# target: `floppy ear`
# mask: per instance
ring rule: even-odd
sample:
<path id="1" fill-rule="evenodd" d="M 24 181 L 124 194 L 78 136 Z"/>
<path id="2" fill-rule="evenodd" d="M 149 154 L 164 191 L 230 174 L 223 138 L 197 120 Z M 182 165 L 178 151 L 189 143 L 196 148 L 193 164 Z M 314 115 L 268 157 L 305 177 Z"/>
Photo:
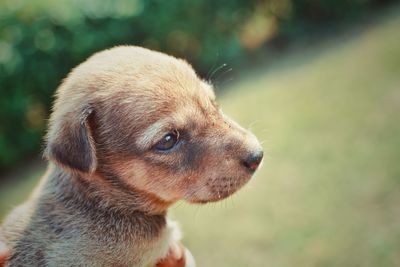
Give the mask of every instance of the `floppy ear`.
<path id="1" fill-rule="evenodd" d="M 73 171 L 78 171 L 87 173 L 91 173 L 96 170 L 97 164 L 95 145 L 92 135 L 89 121 L 91 116 L 93 113 L 93 108 L 89 107 L 85 107 L 77 117 L 75 114 L 64 114 L 64 116 L 61 120 L 61 122 L 53 122 L 52 128 L 48 135 L 48 140 L 44 155 L 48 159 L 56 162 L 56 163 Z"/>

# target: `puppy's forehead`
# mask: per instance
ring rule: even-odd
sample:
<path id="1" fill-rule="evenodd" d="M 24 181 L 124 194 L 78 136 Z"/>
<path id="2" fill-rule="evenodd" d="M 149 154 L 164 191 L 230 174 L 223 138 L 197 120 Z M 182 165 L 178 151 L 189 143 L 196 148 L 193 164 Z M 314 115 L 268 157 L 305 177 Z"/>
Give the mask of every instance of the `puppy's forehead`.
<path id="1" fill-rule="evenodd" d="M 200 110 L 204 112 L 214 108 L 215 104 L 215 96 L 211 86 L 198 78 L 194 73 L 192 74 L 177 70 L 168 72 L 161 70 L 161 73 L 153 74 L 145 73 L 141 79 L 127 79 L 122 88 L 118 88 L 110 94 L 113 99 L 118 98 L 120 103 L 128 105 L 128 108 L 137 113 L 151 114 L 155 113 L 156 117 L 160 118 L 167 115 L 175 114 L 178 116 Z"/>
<path id="2" fill-rule="evenodd" d="M 78 68 L 83 69 L 91 74 L 93 87 L 96 88 L 95 94 L 104 98 L 118 97 L 120 95 L 126 96 L 125 101 L 141 101 L 148 104 L 153 103 L 164 104 L 159 106 L 165 106 L 164 102 L 175 104 L 182 102 L 193 100 L 206 103 L 210 98 L 214 99 L 214 94 L 210 86 L 199 78 L 191 66 L 183 60 L 157 52 L 142 48 L 129 46 L 130 47 L 119 47 L 104 51 L 94 55 Z"/>

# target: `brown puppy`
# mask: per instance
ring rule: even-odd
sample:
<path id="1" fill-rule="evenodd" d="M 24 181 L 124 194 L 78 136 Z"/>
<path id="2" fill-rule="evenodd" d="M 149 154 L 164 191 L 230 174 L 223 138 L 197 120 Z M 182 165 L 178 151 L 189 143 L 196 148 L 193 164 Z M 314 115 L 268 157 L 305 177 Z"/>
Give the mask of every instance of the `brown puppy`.
<path id="1" fill-rule="evenodd" d="M 203 203 L 220 200 L 234 193 L 249 180 L 262 159 L 262 150 L 256 138 L 223 114 L 216 103 L 211 85 L 199 79 L 191 67 L 185 61 L 143 48 L 126 46 L 113 48 L 96 54 L 73 70 L 58 89 L 48 132 L 45 155 L 50 161 L 48 171 L 30 199 L 15 210 L 5 221 L 3 230 L 8 246 L 12 249 L 7 266 L 154 266 L 179 240 L 179 229 L 165 217 L 169 206 L 180 199 L 195 203 Z"/>

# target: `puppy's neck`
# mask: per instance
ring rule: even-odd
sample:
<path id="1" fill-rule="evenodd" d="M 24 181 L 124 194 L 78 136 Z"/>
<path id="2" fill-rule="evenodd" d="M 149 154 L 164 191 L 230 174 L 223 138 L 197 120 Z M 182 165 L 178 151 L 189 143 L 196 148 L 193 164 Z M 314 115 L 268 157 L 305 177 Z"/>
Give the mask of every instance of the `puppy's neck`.
<path id="1" fill-rule="evenodd" d="M 55 196 L 61 201 L 79 206 L 88 210 L 100 212 L 110 212 L 117 213 L 114 215 L 129 216 L 139 213 L 143 213 L 150 216 L 166 216 L 167 210 L 172 203 L 164 201 L 150 194 L 131 188 L 114 175 L 105 171 L 91 175 L 84 175 L 77 173 L 73 173 L 66 171 L 59 167 L 51 164 L 48 177 L 48 190 L 52 190 Z"/>

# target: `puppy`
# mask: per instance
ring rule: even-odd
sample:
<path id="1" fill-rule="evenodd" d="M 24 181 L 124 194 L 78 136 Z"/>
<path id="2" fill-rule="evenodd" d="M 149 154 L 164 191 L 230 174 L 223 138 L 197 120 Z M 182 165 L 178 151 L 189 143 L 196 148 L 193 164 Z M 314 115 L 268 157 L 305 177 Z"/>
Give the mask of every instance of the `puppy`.
<path id="1" fill-rule="evenodd" d="M 58 88 L 48 131 L 45 156 L 49 161 L 48 170 L 29 200 L 14 210 L 6 219 L 3 225 L 4 236 L 11 253 L 6 266 L 154 266 L 167 255 L 170 248 L 176 247 L 180 237 L 179 230 L 175 224 L 167 219 L 167 210 L 176 201 L 183 200 L 193 203 L 204 203 L 221 200 L 234 193 L 248 181 L 262 160 L 263 154 L 261 147 L 255 136 L 224 115 L 216 102 L 212 86 L 199 78 L 189 64 L 182 60 L 164 54 L 133 46 L 123 46 L 97 53 L 73 70 Z"/>

